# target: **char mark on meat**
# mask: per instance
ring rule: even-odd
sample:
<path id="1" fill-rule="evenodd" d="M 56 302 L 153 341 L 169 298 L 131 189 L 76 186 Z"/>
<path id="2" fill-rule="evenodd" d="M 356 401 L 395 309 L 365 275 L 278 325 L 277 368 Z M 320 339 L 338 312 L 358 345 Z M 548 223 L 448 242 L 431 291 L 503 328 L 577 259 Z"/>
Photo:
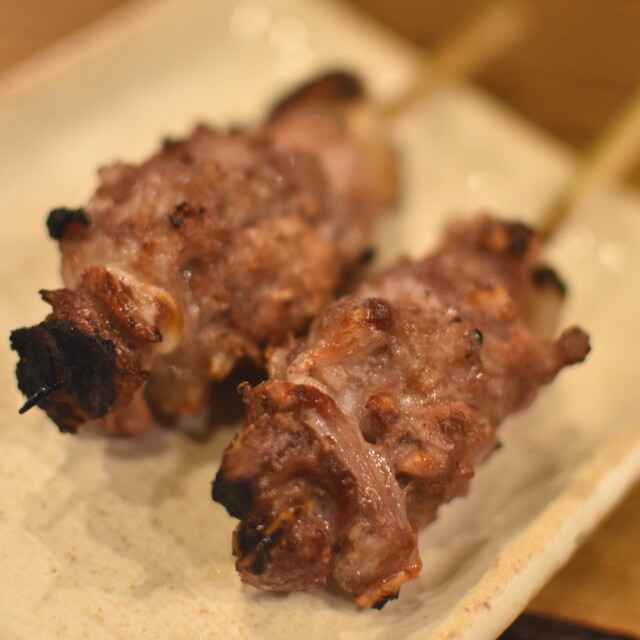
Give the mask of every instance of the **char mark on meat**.
<path id="1" fill-rule="evenodd" d="M 373 226 L 395 191 L 393 159 L 360 81 L 350 74 L 333 72 L 308 83 L 277 106 L 261 126 L 225 132 L 200 124 L 189 137 L 167 143 L 158 153 L 140 165 L 118 164 L 101 169 L 98 191 L 82 209 L 54 209 L 46 222 L 51 236 L 59 240 L 65 288 L 44 294 L 53 308 L 49 317 L 39 326 L 15 331 L 12 345 L 20 357 L 17 372 L 19 386 L 29 398 L 25 408 L 36 405 L 44 409 L 63 431 L 75 432 L 85 420 L 98 419 L 111 434 L 138 435 L 148 429 L 155 419 L 206 415 L 211 382 L 226 379 L 240 360 L 264 366 L 264 352 L 303 331 L 349 274 L 361 265 L 361 257 L 370 245 Z M 71 351 L 83 345 L 95 357 L 88 376 L 80 375 L 92 363 Z"/>
<path id="2" fill-rule="evenodd" d="M 62 430 L 75 431 L 77 425 L 89 419 L 96 419 L 104 416 L 114 402 L 115 392 L 113 385 L 116 355 L 113 343 L 96 336 L 88 335 L 69 322 L 55 319 L 35 326 L 14 331 L 11 335 L 11 345 L 22 356 L 18 366 L 17 376 L 20 382 L 20 389 L 29 399 L 21 410 L 21 414 L 37 402 L 47 410 Z"/>
<path id="3" fill-rule="evenodd" d="M 318 104 L 330 109 L 341 108 L 342 103 L 358 102 L 366 98 L 366 91 L 360 79 L 352 74 L 341 70 L 326 72 L 321 78 L 310 80 L 297 88 L 290 94 L 285 96 L 275 103 L 269 112 L 268 119 L 273 120 L 285 116 L 290 109 L 296 110 L 305 104 L 317 109 Z"/>
<path id="4" fill-rule="evenodd" d="M 56 208 L 51 211 L 46 222 L 50 237 L 54 239 L 60 239 L 63 235 L 68 227 L 75 223 L 85 227 L 90 226 L 90 221 L 86 213 L 83 209 L 78 209 L 74 210 L 65 208 Z"/>
<path id="5" fill-rule="evenodd" d="M 435 518 L 438 506 L 466 492 L 476 466 L 497 447 L 496 428 L 507 416 L 531 404 L 540 386 L 551 382 L 563 366 L 583 361 L 589 350 L 588 336 L 578 328 L 568 329 L 554 339 L 539 334 L 527 321 L 531 297 L 541 295 L 537 282 L 539 241 L 526 226 L 484 217 L 453 227 L 440 248 L 426 259 L 404 262 L 332 305 L 312 323 L 309 335 L 289 347 L 276 349 L 270 360 L 270 379 L 243 393 L 247 409 L 246 425 L 226 451 L 214 485 L 214 498 L 241 520 L 232 545 L 242 580 L 259 588 L 282 591 L 332 585 L 355 599 L 362 606 L 378 608 L 397 596 L 402 583 L 415 578 L 420 570 L 416 531 Z M 250 487 L 250 500 L 239 499 L 232 487 Z M 556 297 L 556 285 L 542 291 Z"/>

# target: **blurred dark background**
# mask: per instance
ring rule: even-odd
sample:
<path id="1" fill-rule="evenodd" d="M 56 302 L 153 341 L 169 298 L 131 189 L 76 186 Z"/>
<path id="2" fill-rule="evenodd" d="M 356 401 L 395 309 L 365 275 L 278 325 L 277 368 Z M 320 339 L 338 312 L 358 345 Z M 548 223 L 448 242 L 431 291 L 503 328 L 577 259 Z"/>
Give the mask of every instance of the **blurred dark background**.
<path id="1" fill-rule="evenodd" d="M 551 132 L 582 149 L 623 103 L 624 99 L 640 82 L 640 2 L 633 0 L 536 0 L 532 2 L 531 28 L 521 41 L 503 57 L 478 74 L 477 81 L 529 118 Z M 425 2 L 421 0 L 349 0 L 364 11 L 379 18 L 416 43 L 428 49 L 433 46 L 455 27 L 488 3 L 471 0 L 440 0 Z"/>
<path id="2" fill-rule="evenodd" d="M 503 57 L 478 74 L 477 81 L 528 118 L 580 150 L 585 149 L 595 134 L 615 113 L 632 90 L 640 84 L 640 2 L 636 0 L 531 0 L 533 24 L 526 36 Z M 0 0 L 0 23 L 2 30 L 0 41 L 0 71 L 78 28 L 119 5 L 130 4 L 131 0 Z M 337 0 L 356 7 L 428 50 L 434 47 L 454 28 L 489 3 L 484 0 Z M 640 169 L 633 174 L 640 186 Z"/>

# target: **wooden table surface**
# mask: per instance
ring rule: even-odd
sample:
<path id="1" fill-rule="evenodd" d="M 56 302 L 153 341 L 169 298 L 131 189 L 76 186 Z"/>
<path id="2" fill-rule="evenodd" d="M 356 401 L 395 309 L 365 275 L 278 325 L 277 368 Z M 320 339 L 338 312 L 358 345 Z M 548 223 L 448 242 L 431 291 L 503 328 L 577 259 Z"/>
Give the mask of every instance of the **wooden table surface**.
<path id="1" fill-rule="evenodd" d="M 536 0 L 533 26 L 523 40 L 504 57 L 479 74 L 477 81 L 528 118 L 580 150 L 584 149 L 640 82 L 640 2 L 633 0 Z M 530 604 L 529 612 L 556 617 L 640 639 L 640 487 L 639 483 L 570 561 Z M 0 0 L 0 72 L 129 0 Z M 457 24 L 483 4 L 475 0 L 346 0 L 372 14 L 417 43 L 431 49 Z M 628 179 L 640 187 L 640 169 L 636 168 Z"/>

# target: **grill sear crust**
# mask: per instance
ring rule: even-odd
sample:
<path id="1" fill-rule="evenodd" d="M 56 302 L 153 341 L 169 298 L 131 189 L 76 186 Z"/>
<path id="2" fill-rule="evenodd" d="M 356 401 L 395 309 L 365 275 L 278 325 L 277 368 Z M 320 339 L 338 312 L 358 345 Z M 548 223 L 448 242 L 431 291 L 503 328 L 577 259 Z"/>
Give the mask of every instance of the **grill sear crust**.
<path id="1" fill-rule="evenodd" d="M 336 587 L 366 607 L 379 607 L 396 596 L 401 585 L 417 576 L 421 567 L 415 532 L 435 518 L 439 505 L 466 493 L 475 467 L 497 447 L 496 428 L 509 415 L 530 405 L 540 386 L 551 382 L 562 367 L 582 361 L 590 350 L 588 336 L 578 328 L 567 329 L 556 340 L 541 335 L 528 322 L 530 301 L 558 297 L 558 278 L 539 278 L 538 240 L 526 226 L 482 217 L 453 227 L 438 251 L 420 261 L 405 261 L 328 307 L 312 324 L 308 337 L 273 351 L 270 362 L 270 380 L 242 391 L 248 412 L 246 425 L 228 448 L 213 486 L 213 496 L 241 521 L 234 535 L 233 547 L 242 581 L 264 589 L 283 591 L 313 587 Z"/>
<path id="2" fill-rule="evenodd" d="M 64 289 L 42 293 L 53 311 L 42 324 L 13 332 L 12 345 L 21 357 L 16 371 L 21 391 L 49 414 L 62 431 L 74 432 L 88 419 L 99 419 L 109 433 L 138 436 L 151 426 L 154 417 L 196 416 L 208 406 L 210 382 L 225 379 L 240 359 L 264 365 L 264 350 L 304 330 L 368 250 L 373 226 L 395 191 L 394 159 L 381 134 L 377 119 L 357 77 L 336 71 L 320 77 L 280 101 L 262 125 L 251 129 L 224 131 L 200 124 L 186 140 L 166 142 L 162 150 L 141 165 L 119 163 L 99 170 L 100 187 L 83 209 L 53 209 L 48 220 L 49 233 L 60 242 Z M 101 357 L 81 363 L 69 349 L 79 344 L 78 333 Z"/>

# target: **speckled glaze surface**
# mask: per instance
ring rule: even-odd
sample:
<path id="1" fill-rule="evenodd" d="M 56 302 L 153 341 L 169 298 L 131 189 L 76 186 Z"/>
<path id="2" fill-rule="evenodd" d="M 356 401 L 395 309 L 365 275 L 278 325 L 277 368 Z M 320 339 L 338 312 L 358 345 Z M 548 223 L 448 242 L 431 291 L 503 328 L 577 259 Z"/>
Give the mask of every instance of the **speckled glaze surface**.
<path id="1" fill-rule="evenodd" d="M 4 224 L 1 245 L 0 392 L 0 636 L 13 639 L 106 638 L 361 638 L 493 638 L 510 622 L 640 473 L 640 410 L 635 383 L 639 370 L 640 197 L 631 192 L 609 192 L 568 222 L 545 250 L 571 286 L 562 325 L 578 322 L 592 335 L 593 351 L 585 365 L 565 371 L 530 410 L 506 422 L 501 431 L 504 446 L 478 471 L 469 495 L 444 507 L 437 522 L 421 533 L 422 575 L 382 611 L 367 611 L 327 593 L 266 594 L 239 584 L 230 551 L 231 519 L 209 499 L 210 484 L 225 446 L 238 425 L 223 423 L 205 443 L 159 429 L 139 441 L 106 439 L 89 429 L 77 437 L 61 436 L 40 411 L 17 416 L 21 400 L 12 374 L 16 359 L 6 340 L 10 329 L 39 322 L 47 311 L 36 291 L 59 284 L 57 249 L 45 235 L 44 218 L 51 207 L 81 205 L 95 185 L 95 167 L 118 158 L 141 160 L 166 134 L 180 135 L 199 119 L 232 124 L 255 119 L 278 91 L 313 70 L 340 65 L 362 71 L 380 102 L 391 98 L 410 80 L 416 53 L 336 5 L 308 0 L 192 0 L 148 3 L 95 31 L 75 50 L 67 49 L 0 82 L 0 210 Z M 404 200 L 380 232 L 380 260 L 387 263 L 401 253 L 419 255 L 434 245 L 447 220 L 487 210 L 534 223 L 571 171 L 574 160 L 564 149 L 473 88 L 459 84 L 439 91 L 405 113 L 390 126 L 403 164 Z"/>

